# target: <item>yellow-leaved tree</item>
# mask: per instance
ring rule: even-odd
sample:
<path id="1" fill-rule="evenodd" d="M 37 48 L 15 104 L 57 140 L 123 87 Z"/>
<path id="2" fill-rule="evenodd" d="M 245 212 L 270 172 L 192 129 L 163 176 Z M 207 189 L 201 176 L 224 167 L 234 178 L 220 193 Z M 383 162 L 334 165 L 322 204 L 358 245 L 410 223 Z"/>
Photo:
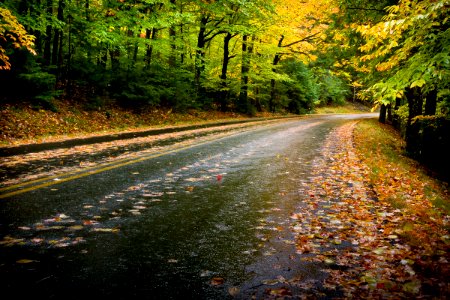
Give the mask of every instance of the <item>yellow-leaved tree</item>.
<path id="1" fill-rule="evenodd" d="M 36 53 L 33 48 L 34 44 L 34 36 L 28 34 L 24 27 L 21 25 L 17 19 L 8 9 L 0 7 L 0 70 L 9 70 L 11 67 L 8 54 L 8 49 L 16 49 L 24 47 L 33 54 L 37 54 Z"/>
<path id="2" fill-rule="evenodd" d="M 331 14 L 336 10 L 335 0 L 307 0 L 303 1 L 289 0 L 274 0 L 276 11 L 276 15 L 272 23 L 267 29 L 265 37 L 265 41 L 272 45 L 272 51 L 273 56 L 272 67 L 272 71 L 276 73 L 277 66 L 283 57 L 294 57 L 299 60 L 310 61 L 316 59 L 315 52 L 318 46 L 325 39 L 325 33 L 328 28 Z M 270 110 L 273 111 L 275 106 L 275 91 L 276 79 L 271 80 Z"/>

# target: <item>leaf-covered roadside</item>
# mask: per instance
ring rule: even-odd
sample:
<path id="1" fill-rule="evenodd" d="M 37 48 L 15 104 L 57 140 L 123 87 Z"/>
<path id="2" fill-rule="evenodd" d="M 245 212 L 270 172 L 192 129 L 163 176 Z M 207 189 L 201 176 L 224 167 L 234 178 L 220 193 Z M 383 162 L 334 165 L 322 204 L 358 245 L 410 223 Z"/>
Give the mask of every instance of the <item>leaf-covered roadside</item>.
<path id="1" fill-rule="evenodd" d="M 98 109 L 88 109 L 82 105 L 63 101 L 59 101 L 54 103 L 57 111 L 53 111 L 34 108 L 30 105 L 3 105 L 0 110 L 0 144 L 11 145 L 57 141 L 69 138 L 77 138 L 100 134 L 116 133 L 123 131 L 137 131 L 151 127 L 170 126 L 183 124 L 200 123 L 222 120 L 247 118 L 243 115 L 213 111 L 204 111 L 194 110 L 183 113 L 178 113 L 165 109 L 145 109 L 141 111 L 126 109 L 112 105 Z"/>
<path id="2" fill-rule="evenodd" d="M 304 254 L 305 260 L 323 263 L 324 269 L 330 276 L 323 283 L 324 288 L 342 292 L 342 298 L 363 299 L 389 299 L 422 298 L 445 299 L 450 292 L 448 279 L 450 274 L 449 253 L 450 240 L 449 229 L 448 192 L 445 185 L 427 177 L 420 168 L 401 156 L 401 149 L 394 147 L 398 141 L 398 137 L 392 132 L 371 121 L 362 121 L 358 124 L 354 122 L 341 126 L 331 133 L 323 149 L 323 156 L 317 161 L 308 202 L 291 217 L 296 221 L 292 228 L 297 234 L 297 252 Z"/>

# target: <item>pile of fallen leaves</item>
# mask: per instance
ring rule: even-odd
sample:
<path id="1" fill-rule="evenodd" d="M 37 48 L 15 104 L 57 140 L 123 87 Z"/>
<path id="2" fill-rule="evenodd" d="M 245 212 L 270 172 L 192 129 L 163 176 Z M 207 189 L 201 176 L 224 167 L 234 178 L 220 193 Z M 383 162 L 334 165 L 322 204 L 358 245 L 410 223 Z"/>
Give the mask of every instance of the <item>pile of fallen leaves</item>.
<path id="1" fill-rule="evenodd" d="M 309 198 L 299 211 L 291 216 L 296 221 L 292 229 L 297 233 L 297 250 L 309 261 L 322 263 L 324 271 L 330 274 L 323 284 L 325 290 L 335 290 L 342 298 L 375 299 L 433 298 L 444 299 L 449 295 L 449 256 L 450 237 L 448 232 L 450 220 L 447 209 L 433 205 L 433 200 L 449 201 L 445 187 L 425 176 L 415 165 L 409 170 L 398 157 L 402 152 L 397 153 L 397 161 L 387 162 L 386 154 L 380 144 L 384 143 L 391 151 L 401 151 L 395 147 L 398 143 L 391 133 L 384 132 L 378 136 L 364 127 L 367 121 L 363 121 L 357 126 L 358 130 L 354 131 L 357 122 L 351 122 L 338 128 L 331 133 L 323 149 L 323 156 L 315 162 L 315 169 L 309 192 Z M 401 206 L 390 200 L 401 195 L 404 200 Z M 372 125 L 373 130 L 381 130 L 378 125 Z M 380 140 L 370 140 L 370 136 L 377 136 Z M 371 147 L 375 143 L 375 152 L 367 150 Z"/>

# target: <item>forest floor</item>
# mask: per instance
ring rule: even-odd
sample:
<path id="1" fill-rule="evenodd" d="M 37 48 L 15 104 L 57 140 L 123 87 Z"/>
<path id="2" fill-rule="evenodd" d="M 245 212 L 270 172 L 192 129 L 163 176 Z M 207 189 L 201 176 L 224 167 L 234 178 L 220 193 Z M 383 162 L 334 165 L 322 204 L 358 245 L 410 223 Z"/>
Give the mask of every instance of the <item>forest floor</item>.
<path id="1" fill-rule="evenodd" d="M 343 299 L 446 299 L 450 293 L 450 234 L 450 201 L 448 185 L 429 176 L 426 169 L 404 155 L 404 145 L 399 135 L 388 126 L 382 125 L 375 120 L 361 120 L 347 123 L 331 132 L 322 151 L 322 155 L 314 164 L 314 174 L 309 187 L 309 200 L 305 206 L 290 217 L 296 221 L 293 229 L 297 234 L 297 248 L 299 253 L 310 254 L 306 259 L 327 265 L 326 272 L 330 275 L 324 284 L 324 288 L 343 292 Z M 279 291 L 271 291 L 275 296 Z M 312 291 L 315 296 L 320 293 Z"/>

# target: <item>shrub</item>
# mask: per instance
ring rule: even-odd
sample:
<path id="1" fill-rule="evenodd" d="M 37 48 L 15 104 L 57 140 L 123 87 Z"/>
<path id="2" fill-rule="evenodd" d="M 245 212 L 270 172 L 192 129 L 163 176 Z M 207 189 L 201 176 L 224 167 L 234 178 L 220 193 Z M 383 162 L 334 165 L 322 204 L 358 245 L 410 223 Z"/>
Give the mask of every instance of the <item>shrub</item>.
<path id="1" fill-rule="evenodd" d="M 290 80 L 280 83 L 278 90 L 281 96 L 281 102 L 285 109 L 292 113 L 301 114 L 308 112 L 313 108 L 314 103 L 318 98 L 318 87 L 314 79 L 311 71 L 307 67 L 307 66 L 300 61 L 288 60 L 283 63 L 281 70 L 290 77 Z"/>
<path id="2" fill-rule="evenodd" d="M 333 104 L 342 105 L 345 103 L 346 99 L 350 94 L 350 89 L 348 85 L 340 78 L 332 74 L 328 71 L 321 69 L 315 73 L 319 87 L 319 96 L 318 96 L 320 104 L 327 105 Z"/>

